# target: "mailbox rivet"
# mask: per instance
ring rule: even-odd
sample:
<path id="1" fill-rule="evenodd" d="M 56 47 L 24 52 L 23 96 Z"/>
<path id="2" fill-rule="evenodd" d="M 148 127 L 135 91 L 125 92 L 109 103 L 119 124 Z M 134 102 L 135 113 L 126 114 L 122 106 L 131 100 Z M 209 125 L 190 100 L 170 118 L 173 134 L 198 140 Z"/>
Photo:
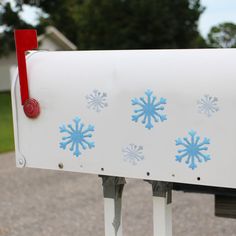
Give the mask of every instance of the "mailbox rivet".
<path id="1" fill-rule="evenodd" d="M 21 158 L 21 159 L 18 160 L 18 162 L 19 166 L 24 167 L 25 165 L 25 160 Z"/>
<path id="2" fill-rule="evenodd" d="M 58 166 L 60 169 L 63 169 L 64 166 L 63 163 L 59 163 Z"/>
<path id="3" fill-rule="evenodd" d="M 38 116 L 40 113 L 40 107 L 38 101 L 32 98 L 28 98 L 24 104 L 24 107 L 23 108 L 26 116 L 30 118 L 34 118 L 38 117 Z"/>

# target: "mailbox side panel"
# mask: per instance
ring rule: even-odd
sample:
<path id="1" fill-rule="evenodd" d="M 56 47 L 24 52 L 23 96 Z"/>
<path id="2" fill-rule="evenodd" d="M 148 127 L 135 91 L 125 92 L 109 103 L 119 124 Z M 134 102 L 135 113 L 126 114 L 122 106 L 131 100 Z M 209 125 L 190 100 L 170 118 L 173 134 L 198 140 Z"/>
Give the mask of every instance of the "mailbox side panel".
<path id="1" fill-rule="evenodd" d="M 19 84 L 17 79 L 13 91 L 15 115 L 15 127 L 17 143 L 17 164 L 23 156 L 27 167 L 57 169 L 63 165 L 63 170 L 70 171 L 176 182 L 235 188 L 236 184 L 234 167 L 236 163 L 234 156 L 236 127 L 234 122 L 236 118 L 235 105 L 236 72 L 233 63 L 236 57 L 236 50 L 151 50 L 141 51 L 43 52 L 34 53 L 27 61 L 30 94 L 40 102 L 41 114 L 37 119 L 29 119 L 23 113 L 20 101 Z"/>

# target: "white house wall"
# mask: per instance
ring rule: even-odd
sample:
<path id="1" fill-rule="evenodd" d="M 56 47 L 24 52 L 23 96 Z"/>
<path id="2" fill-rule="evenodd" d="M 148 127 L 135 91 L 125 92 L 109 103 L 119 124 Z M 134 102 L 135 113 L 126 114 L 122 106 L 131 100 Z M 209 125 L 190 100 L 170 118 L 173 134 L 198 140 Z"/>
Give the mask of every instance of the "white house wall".
<path id="1" fill-rule="evenodd" d="M 54 42 L 56 41 L 48 37 L 45 37 L 41 42 L 39 45 L 39 49 L 43 50 L 47 50 L 54 51 L 62 50 L 63 46 L 56 42 Z"/>
<path id="2" fill-rule="evenodd" d="M 0 61 L 0 91 L 9 91 L 10 89 L 10 69 L 11 67 L 16 65 L 16 57 L 14 53 L 13 52 L 10 56 L 1 58 Z"/>

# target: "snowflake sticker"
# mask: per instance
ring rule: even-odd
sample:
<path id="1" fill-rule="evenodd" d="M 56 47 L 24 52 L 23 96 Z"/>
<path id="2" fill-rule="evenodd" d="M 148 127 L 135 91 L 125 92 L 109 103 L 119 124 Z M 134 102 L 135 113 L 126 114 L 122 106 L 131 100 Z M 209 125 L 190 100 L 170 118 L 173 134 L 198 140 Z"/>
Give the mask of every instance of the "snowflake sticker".
<path id="1" fill-rule="evenodd" d="M 74 127 L 70 124 L 66 126 L 67 125 L 61 125 L 63 126 L 59 127 L 61 133 L 65 134 L 64 138 L 63 136 L 62 138 L 62 142 L 60 142 L 60 148 L 64 149 L 65 150 L 69 144 L 70 146 L 69 150 L 72 151 L 74 156 L 79 157 L 81 154 L 81 147 L 84 151 L 87 147 L 88 148 L 90 149 L 95 147 L 95 146 L 94 142 L 90 142 L 88 139 L 92 138 L 92 133 L 94 130 L 94 126 L 90 125 L 89 124 L 87 128 L 85 128 L 85 124 L 81 123 L 81 118 L 77 117 L 73 120 L 74 122 Z"/>
<path id="2" fill-rule="evenodd" d="M 192 131 L 189 132 L 190 138 L 184 137 L 183 139 L 179 138 L 176 141 L 176 146 L 183 146 L 183 149 L 179 149 L 178 152 L 181 155 L 176 155 L 176 161 L 181 162 L 183 158 L 187 158 L 185 162 L 188 166 L 190 168 L 193 170 L 198 167 L 197 166 L 196 162 L 200 163 L 204 161 L 205 162 L 209 160 L 211 160 L 210 155 L 204 153 L 204 151 L 207 151 L 208 149 L 207 145 L 211 144 L 210 143 L 210 139 L 206 138 L 203 139 L 203 141 L 200 141 L 200 137 L 196 136 L 196 132 L 192 130 Z"/>
<path id="3" fill-rule="evenodd" d="M 138 146 L 134 144 L 129 144 L 129 145 L 122 149 L 124 160 L 132 164 L 133 165 L 135 165 L 140 161 L 144 159 L 143 151 L 143 147 L 142 146 Z"/>
<path id="4" fill-rule="evenodd" d="M 204 97 L 197 101 L 198 107 L 198 109 L 199 113 L 203 113 L 204 114 L 208 117 L 211 117 L 214 113 L 218 111 L 219 109 L 218 104 L 217 106 L 218 99 L 217 97 L 213 97 L 208 95 L 204 95 Z"/>
<path id="5" fill-rule="evenodd" d="M 86 96 L 87 101 L 88 105 L 87 107 L 90 109 L 92 109 L 96 111 L 96 112 L 100 112 L 104 107 L 108 107 L 106 106 L 108 105 L 106 101 L 107 101 L 107 95 L 106 93 L 102 93 L 97 90 L 94 90 L 91 94 Z"/>
<path id="6" fill-rule="evenodd" d="M 154 127 L 153 125 L 153 121 L 156 122 L 163 121 L 167 120 L 167 119 L 166 115 L 161 114 L 160 112 L 164 110 L 166 106 L 163 106 L 167 103 L 166 99 L 161 97 L 158 102 L 156 96 L 154 96 L 152 91 L 148 89 L 145 93 L 146 97 L 144 98 L 145 97 L 136 98 L 132 99 L 132 105 L 140 107 L 138 109 L 134 110 L 135 115 L 132 115 L 132 121 L 138 122 L 139 118 L 143 118 L 141 122 L 145 124 L 145 128 L 150 129 Z"/>

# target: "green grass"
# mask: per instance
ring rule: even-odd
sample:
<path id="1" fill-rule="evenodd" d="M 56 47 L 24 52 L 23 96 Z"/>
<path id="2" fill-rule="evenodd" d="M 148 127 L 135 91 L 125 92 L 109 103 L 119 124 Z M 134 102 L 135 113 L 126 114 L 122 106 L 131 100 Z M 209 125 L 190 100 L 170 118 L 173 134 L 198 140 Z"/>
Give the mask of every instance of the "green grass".
<path id="1" fill-rule="evenodd" d="M 7 152 L 14 150 L 13 127 L 12 114 L 11 102 L 11 99 L 10 92 L 1 92 L 0 95 L 0 153 Z"/>

